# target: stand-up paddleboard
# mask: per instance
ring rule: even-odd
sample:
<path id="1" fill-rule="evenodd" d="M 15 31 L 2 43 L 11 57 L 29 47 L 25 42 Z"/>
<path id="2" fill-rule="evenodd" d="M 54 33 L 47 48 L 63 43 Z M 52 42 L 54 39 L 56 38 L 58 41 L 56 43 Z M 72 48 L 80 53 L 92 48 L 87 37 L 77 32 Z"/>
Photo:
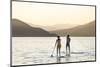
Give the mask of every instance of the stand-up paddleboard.
<path id="1" fill-rule="evenodd" d="M 58 58 L 66 58 L 68 56 L 58 56 Z"/>
<path id="2" fill-rule="evenodd" d="M 51 58 L 66 58 L 71 56 L 54 56 Z"/>

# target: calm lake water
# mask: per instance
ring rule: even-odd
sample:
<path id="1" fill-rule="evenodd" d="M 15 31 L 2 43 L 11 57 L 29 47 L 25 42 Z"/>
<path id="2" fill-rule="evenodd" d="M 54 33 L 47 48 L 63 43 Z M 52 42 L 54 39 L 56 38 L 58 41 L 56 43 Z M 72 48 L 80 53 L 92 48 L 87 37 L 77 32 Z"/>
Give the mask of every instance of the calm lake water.
<path id="1" fill-rule="evenodd" d="M 54 63 L 72 62 L 85 61 L 94 61 L 95 59 L 95 37 L 71 37 L 71 56 L 69 57 L 57 58 L 56 55 L 56 49 L 53 55 L 55 57 L 50 57 L 54 48 L 55 43 L 56 39 L 56 37 L 12 37 L 12 65 L 20 65 L 35 64 L 39 64 Z M 62 43 L 61 52 L 61 56 L 65 56 L 66 49 L 65 47 L 66 43 L 66 39 L 65 37 L 61 37 L 61 45 Z"/>

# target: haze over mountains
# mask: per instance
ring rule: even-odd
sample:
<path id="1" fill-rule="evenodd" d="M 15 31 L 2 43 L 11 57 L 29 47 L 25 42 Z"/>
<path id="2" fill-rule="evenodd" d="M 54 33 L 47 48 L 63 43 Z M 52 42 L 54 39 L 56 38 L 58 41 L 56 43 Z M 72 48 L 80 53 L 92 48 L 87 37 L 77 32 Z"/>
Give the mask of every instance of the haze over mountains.
<path id="1" fill-rule="evenodd" d="M 69 29 L 65 29 L 52 31 L 50 32 L 55 33 L 61 36 L 65 36 L 69 34 L 72 36 L 95 36 L 95 21 L 93 21 L 87 24 L 77 26 Z"/>
<path id="2" fill-rule="evenodd" d="M 12 36 L 15 37 L 41 37 L 54 36 L 58 36 L 56 34 L 52 34 L 40 28 L 34 27 L 32 27 L 24 22 L 20 20 L 16 19 L 12 19 Z"/>
<path id="3" fill-rule="evenodd" d="M 50 31 L 58 30 L 63 29 L 67 29 L 72 28 L 78 26 L 77 24 L 58 24 L 47 26 L 43 26 L 39 25 L 29 24 L 33 27 L 39 27 L 45 30 Z"/>
<path id="4" fill-rule="evenodd" d="M 47 36 L 45 37 L 54 36 L 60 35 L 61 36 L 67 36 L 65 35 L 70 34 L 72 36 L 95 36 L 95 21 L 93 21 L 87 24 L 82 25 L 78 25 L 78 26 L 73 24 L 72 26 L 69 24 L 61 24 L 50 26 L 45 26 L 35 25 L 31 24 L 31 26 L 28 24 L 20 20 L 16 19 L 12 19 L 12 36 L 17 37 L 43 37 Z"/>

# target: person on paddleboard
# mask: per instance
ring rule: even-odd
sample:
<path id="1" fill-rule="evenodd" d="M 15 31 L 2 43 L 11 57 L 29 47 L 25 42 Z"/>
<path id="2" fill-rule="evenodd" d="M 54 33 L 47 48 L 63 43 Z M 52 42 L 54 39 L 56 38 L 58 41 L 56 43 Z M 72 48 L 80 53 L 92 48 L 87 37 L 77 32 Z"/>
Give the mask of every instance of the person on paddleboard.
<path id="1" fill-rule="evenodd" d="M 67 46 L 69 50 L 69 57 L 70 55 L 70 42 L 71 38 L 70 40 L 70 35 L 67 35 L 67 39 L 66 46 L 66 56 L 67 54 Z"/>
<path id="2" fill-rule="evenodd" d="M 57 36 L 56 44 L 55 44 L 57 47 L 57 55 L 58 57 L 58 53 L 60 57 L 61 44 L 61 41 L 60 36 Z"/>

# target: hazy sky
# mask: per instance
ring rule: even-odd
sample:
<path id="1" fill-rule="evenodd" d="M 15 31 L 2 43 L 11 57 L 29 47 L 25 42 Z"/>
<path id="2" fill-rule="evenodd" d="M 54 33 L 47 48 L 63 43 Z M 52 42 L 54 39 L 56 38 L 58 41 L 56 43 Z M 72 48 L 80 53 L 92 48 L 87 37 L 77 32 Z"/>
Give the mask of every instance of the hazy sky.
<path id="1" fill-rule="evenodd" d="M 35 3 L 30 3 L 20 2 L 12 2 L 12 18 L 16 18 L 21 20 L 25 22 L 37 25 L 44 25 L 44 26 L 48 25 L 63 24 L 84 24 L 89 22 L 95 20 L 95 7 L 85 6 L 80 6 L 68 5 L 52 4 Z"/>

